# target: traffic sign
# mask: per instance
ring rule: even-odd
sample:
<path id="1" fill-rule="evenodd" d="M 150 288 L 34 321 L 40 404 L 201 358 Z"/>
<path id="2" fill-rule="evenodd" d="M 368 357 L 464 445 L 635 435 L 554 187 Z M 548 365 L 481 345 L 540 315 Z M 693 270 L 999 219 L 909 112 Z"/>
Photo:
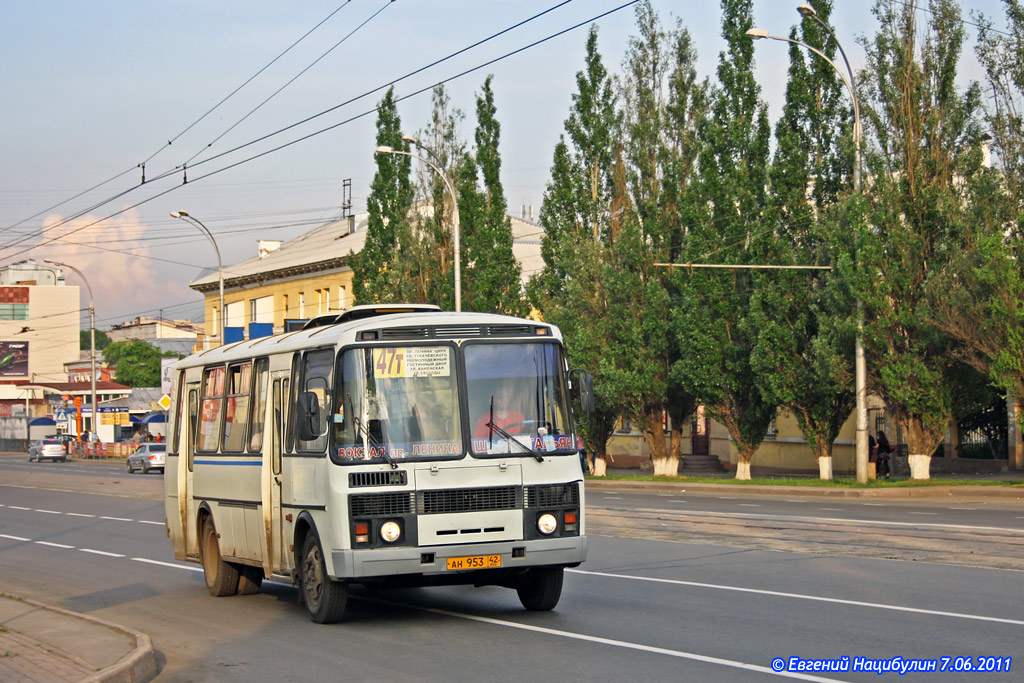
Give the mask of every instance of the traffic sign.
<path id="1" fill-rule="evenodd" d="M 165 411 L 169 409 L 171 405 L 171 397 L 167 394 L 163 394 L 157 402 L 158 405 Z"/>

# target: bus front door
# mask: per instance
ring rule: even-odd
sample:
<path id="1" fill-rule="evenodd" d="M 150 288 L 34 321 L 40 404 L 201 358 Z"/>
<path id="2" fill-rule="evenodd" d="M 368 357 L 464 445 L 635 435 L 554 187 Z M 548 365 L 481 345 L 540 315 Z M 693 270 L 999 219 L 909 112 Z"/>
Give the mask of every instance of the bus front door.
<path id="1" fill-rule="evenodd" d="M 263 516 L 266 550 L 264 557 L 264 569 L 268 573 L 286 574 L 290 564 L 287 560 L 285 550 L 287 546 L 283 537 L 281 498 L 282 484 L 282 453 L 287 389 L 289 372 L 272 373 L 272 390 L 269 408 L 270 437 L 268 447 L 264 448 L 263 477 Z"/>

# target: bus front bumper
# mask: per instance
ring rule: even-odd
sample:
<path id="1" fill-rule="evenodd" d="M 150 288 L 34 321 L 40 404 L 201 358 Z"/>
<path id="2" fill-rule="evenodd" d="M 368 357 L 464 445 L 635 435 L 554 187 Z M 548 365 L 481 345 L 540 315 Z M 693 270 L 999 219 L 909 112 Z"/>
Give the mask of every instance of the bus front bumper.
<path id="1" fill-rule="evenodd" d="M 500 569 L 514 569 L 542 566 L 574 566 L 586 560 L 589 539 L 585 536 L 547 539 L 423 547 L 410 547 L 344 550 L 336 550 L 331 553 L 333 564 L 333 579 L 356 579 L 405 575 L 456 574 L 461 571 L 448 568 L 448 558 L 471 558 L 500 556 Z"/>

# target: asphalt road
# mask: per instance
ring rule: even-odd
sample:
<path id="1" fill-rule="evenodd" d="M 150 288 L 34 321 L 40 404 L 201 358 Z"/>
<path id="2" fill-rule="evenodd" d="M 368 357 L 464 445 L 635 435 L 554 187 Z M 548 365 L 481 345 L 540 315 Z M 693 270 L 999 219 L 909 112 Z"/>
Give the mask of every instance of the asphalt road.
<path id="1" fill-rule="evenodd" d="M 665 496 L 590 496 L 591 554 L 587 562 L 567 575 L 562 601 L 553 613 L 526 613 L 511 590 L 492 588 L 451 587 L 375 593 L 354 590 L 346 623 L 320 627 L 308 621 L 292 587 L 268 581 L 259 595 L 216 599 L 207 594 L 199 566 L 174 561 L 163 528 L 160 475 L 130 475 L 107 465 L 86 463 L 37 464 L 0 457 L 0 589 L 113 621 L 149 633 L 159 653 L 161 681 L 449 680 L 474 682 L 486 678 L 546 680 L 767 680 L 775 658 L 825 658 L 870 666 L 895 658 L 922 658 L 948 668 L 964 668 L 967 657 L 1012 657 L 1010 672 L 987 674 L 997 680 L 1019 680 L 1024 661 L 1024 613 L 1021 609 L 1020 571 L 742 546 L 739 540 L 661 540 L 643 527 L 659 517 L 663 535 L 690 533 Z M 874 511 L 828 502 L 791 503 L 799 510 L 809 505 L 842 509 L 800 514 L 758 499 L 753 514 L 798 517 L 829 515 L 860 528 L 862 521 L 849 516 Z M 746 514 L 736 501 L 707 499 L 709 518 L 748 523 L 726 514 Z M 773 521 L 774 532 L 788 542 L 801 543 L 805 521 Z M 940 511 L 917 502 L 881 516 L 936 521 L 910 513 Z M 874 672 L 812 672 L 813 680 L 862 680 Z M 977 673 L 946 672 L 943 680 L 977 680 Z M 971 660 L 1005 668 L 1006 660 Z"/>

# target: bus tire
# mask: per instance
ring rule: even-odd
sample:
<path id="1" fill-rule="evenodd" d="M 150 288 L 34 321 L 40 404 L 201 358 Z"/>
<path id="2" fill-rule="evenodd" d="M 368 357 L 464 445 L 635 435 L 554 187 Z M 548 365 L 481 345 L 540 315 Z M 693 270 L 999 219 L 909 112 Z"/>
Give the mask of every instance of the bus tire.
<path id="1" fill-rule="evenodd" d="M 524 576 L 520 578 L 517 588 L 517 593 L 522 604 L 527 610 L 536 611 L 548 611 L 554 608 L 559 601 L 562 589 L 564 573 L 563 567 L 536 567 L 528 570 Z"/>
<path id="2" fill-rule="evenodd" d="M 322 549 L 317 535 L 311 531 L 306 537 L 303 546 L 300 569 L 301 585 L 301 595 L 311 619 L 314 623 L 323 624 L 336 623 L 343 618 L 348 596 L 348 585 L 332 580 L 327 574 Z"/>
<path id="3" fill-rule="evenodd" d="M 239 574 L 236 568 L 222 559 L 219 549 L 218 537 L 211 517 L 207 516 L 203 520 L 201 536 L 201 556 L 206 584 L 211 595 L 215 597 L 222 597 L 236 594 L 239 583 Z"/>
<path id="4" fill-rule="evenodd" d="M 246 565 L 236 565 L 239 572 L 239 581 L 237 591 L 237 595 L 247 595 L 259 593 L 264 575 L 262 568 Z"/>

